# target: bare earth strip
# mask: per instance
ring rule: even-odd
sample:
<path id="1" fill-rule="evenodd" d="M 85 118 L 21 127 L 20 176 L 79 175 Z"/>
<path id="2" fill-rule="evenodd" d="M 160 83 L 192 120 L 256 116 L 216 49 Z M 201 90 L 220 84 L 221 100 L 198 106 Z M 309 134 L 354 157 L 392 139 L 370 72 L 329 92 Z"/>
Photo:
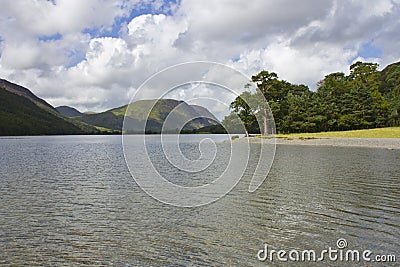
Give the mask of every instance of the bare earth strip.
<path id="1" fill-rule="evenodd" d="M 325 146 L 348 147 L 366 147 L 375 148 L 396 149 L 400 149 L 400 138 L 314 138 L 310 139 L 298 138 L 276 138 L 276 144 L 283 145 L 297 145 L 320 146 Z M 262 141 L 264 139 L 260 138 L 250 137 L 248 141 L 257 143 Z M 235 139 L 244 143 L 248 139 L 246 138 Z"/>
<path id="2" fill-rule="evenodd" d="M 329 138 L 309 139 L 305 139 L 293 138 L 293 140 L 289 140 L 284 138 L 277 138 L 276 143 L 279 144 L 290 144 L 301 145 L 324 146 L 357 147 L 366 147 L 381 148 L 396 149 L 400 149 L 400 138 Z"/>

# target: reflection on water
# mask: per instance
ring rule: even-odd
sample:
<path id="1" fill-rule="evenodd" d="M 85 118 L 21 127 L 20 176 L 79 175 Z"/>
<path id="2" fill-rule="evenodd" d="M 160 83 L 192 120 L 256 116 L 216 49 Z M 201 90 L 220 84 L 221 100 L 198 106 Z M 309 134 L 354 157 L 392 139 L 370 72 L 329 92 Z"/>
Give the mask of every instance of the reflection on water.
<path id="1" fill-rule="evenodd" d="M 28 137 L 20 139 L 0 139 L 0 266 L 67 265 L 163 266 L 174 265 L 182 266 L 199 265 L 265 266 L 269 263 L 257 261 L 257 252 L 267 243 L 276 248 L 287 249 L 323 249 L 329 246 L 334 247 L 338 238 L 346 238 L 351 249 L 371 249 L 374 253 L 398 254 L 400 233 L 400 151 L 389 151 L 382 149 L 291 146 L 278 146 L 275 160 L 269 176 L 263 185 L 253 193 L 248 193 L 248 185 L 251 179 L 252 165 L 239 184 L 226 196 L 213 204 L 197 208 L 178 208 L 165 205 L 149 197 L 135 184 L 125 165 L 119 136 L 60 136 L 56 137 Z M 196 146 L 185 144 L 184 148 L 195 150 Z M 171 178 L 179 179 L 179 175 L 175 176 L 170 174 Z M 326 261 L 323 266 L 334 264 Z"/>

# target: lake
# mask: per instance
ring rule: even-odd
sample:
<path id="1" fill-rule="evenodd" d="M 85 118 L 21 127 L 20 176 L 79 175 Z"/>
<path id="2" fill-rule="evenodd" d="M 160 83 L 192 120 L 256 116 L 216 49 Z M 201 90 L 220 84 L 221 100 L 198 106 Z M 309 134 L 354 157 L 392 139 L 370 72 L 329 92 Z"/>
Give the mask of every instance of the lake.
<path id="1" fill-rule="evenodd" d="M 261 266 L 292 265 L 275 259 L 262 262 L 256 257 L 266 244 L 276 250 L 301 250 L 312 249 L 318 251 L 331 247 L 337 249 L 337 239 L 345 239 L 348 249 L 370 250 L 376 255 L 397 255 L 397 265 L 400 260 L 400 151 L 371 148 L 321 147 L 286 145 L 277 145 L 275 159 L 267 179 L 255 192 L 249 194 L 248 189 L 251 178 L 251 165 L 237 185 L 230 193 L 212 204 L 191 208 L 175 207 L 160 202 L 150 197 L 139 187 L 131 176 L 125 163 L 120 136 L 43 136 L 39 137 L 1 137 L 0 143 L 0 266 L 106 266 Z M 187 176 L 169 167 L 159 169 L 175 182 L 193 186 L 212 181 L 212 173 L 218 173 L 226 160 L 223 149 L 211 171 L 203 173 L 188 180 Z M 198 136 L 187 137 L 181 151 L 189 158 L 199 157 Z M 300 263 L 290 262 L 296 266 L 354 266 L 374 264 L 325 261 L 316 263 L 304 262 Z M 157 157 L 157 141 L 149 147 L 153 149 L 152 157 Z M 221 142 L 225 136 L 207 136 Z M 380 266 L 396 266 L 394 262 L 375 265 Z"/>

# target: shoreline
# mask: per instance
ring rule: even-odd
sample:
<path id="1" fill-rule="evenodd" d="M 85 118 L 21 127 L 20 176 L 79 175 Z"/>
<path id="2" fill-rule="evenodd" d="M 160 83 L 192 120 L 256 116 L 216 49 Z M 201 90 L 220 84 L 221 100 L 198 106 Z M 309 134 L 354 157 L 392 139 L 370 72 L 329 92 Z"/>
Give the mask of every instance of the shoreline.
<path id="1" fill-rule="evenodd" d="M 400 138 L 340 138 L 334 137 L 336 138 L 275 138 L 277 145 L 294 145 L 317 146 L 345 147 L 357 147 L 378 148 L 382 148 L 390 150 L 400 150 Z M 247 140 L 252 143 L 257 143 L 262 142 L 266 140 L 274 140 L 272 139 L 266 139 L 254 137 L 245 137 L 234 140 L 245 142 L 243 141 Z"/>

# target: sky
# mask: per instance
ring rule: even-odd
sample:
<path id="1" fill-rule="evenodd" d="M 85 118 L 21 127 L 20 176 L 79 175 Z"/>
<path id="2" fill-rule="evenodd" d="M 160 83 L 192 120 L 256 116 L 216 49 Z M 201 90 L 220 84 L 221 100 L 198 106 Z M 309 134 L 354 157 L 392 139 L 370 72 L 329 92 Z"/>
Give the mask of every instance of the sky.
<path id="1" fill-rule="evenodd" d="M 172 65 L 193 61 L 211 61 L 226 65 L 250 76 L 264 69 L 278 73 L 280 78 L 298 84 L 305 84 L 315 91 L 317 82 L 329 73 L 341 71 L 347 73 L 350 65 L 357 61 L 378 62 L 382 68 L 389 64 L 400 60 L 400 0 L 344 0 L 330 1 L 308 0 L 180 0 L 169 1 L 152 0 L 1 0 L 0 19 L 0 77 L 24 86 L 54 106 L 65 105 L 73 106 L 81 111 L 102 111 L 127 104 L 143 82 L 157 72 Z M 147 97 L 158 97 L 149 93 Z"/>

